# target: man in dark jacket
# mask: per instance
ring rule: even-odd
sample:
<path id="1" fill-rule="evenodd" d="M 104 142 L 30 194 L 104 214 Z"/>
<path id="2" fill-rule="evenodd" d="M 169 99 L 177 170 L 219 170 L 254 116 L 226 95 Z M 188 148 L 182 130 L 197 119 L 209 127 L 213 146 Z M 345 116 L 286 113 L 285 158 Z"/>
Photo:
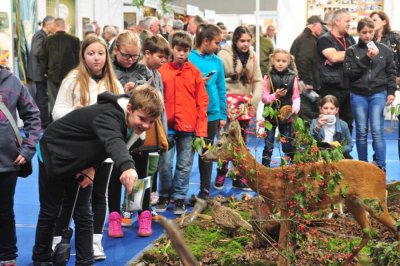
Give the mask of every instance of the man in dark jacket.
<path id="1" fill-rule="evenodd" d="M 61 205 L 64 189 L 74 187 L 75 179 L 70 177 L 81 176 L 83 181 L 80 181 L 81 191 L 78 198 L 74 216 L 76 232 L 77 265 L 93 265 L 93 216 L 90 205 L 91 195 L 91 184 L 93 180 L 95 168 L 109 156 L 113 161 L 116 169 L 121 174 L 119 179 L 130 195 L 134 182 L 138 178 L 134 162 L 127 147 L 133 150 L 144 144 L 145 133 L 154 123 L 161 113 L 163 108 L 162 99 L 158 91 L 152 88 L 134 90 L 131 97 L 125 95 L 119 96 L 106 92 L 98 95 L 98 103 L 87 107 L 75 110 L 49 125 L 40 142 L 39 171 L 39 183 L 40 209 L 33 252 L 34 265 L 40 265 L 51 261 L 51 249 L 55 224 Z M 67 201 L 71 201 L 73 194 L 67 193 Z"/>
<path id="2" fill-rule="evenodd" d="M 31 48 L 28 59 L 27 74 L 28 79 L 34 82 L 36 87 L 36 91 L 35 100 L 38 107 L 40 111 L 40 115 L 42 128 L 46 128 L 50 121 L 48 106 L 47 86 L 47 82 L 42 68 L 39 62 L 39 54 L 46 39 L 48 35 L 54 33 L 56 29 L 54 21 L 54 17 L 50 16 L 46 16 L 42 23 L 42 28 L 32 36 Z"/>
<path id="3" fill-rule="evenodd" d="M 50 115 L 54 106 L 58 91 L 62 81 L 69 71 L 76 67 L 79 63 L 79 58 L 80 40 L 76 37 L 71 35 L 66 32 L 66 25 L 64 19 L 60 18 L 55 19 L 56 30 L 55 34 L 47 38 L 40 53 L 40 63 L 47 77 L 47 89 L 50 106 Z"/>
<path id="4" fill-rule="evenodd" d="M 333 23 L 331 31 L 324 34 L 319 38 L 317 44 L 319 63 L 319 68 L 321 87 L 319 93 L 321 97 L 328 95 L 333 95 L 339 100 L 339 117 L 347 123 L 351 133 L 352 131 L 353 117 L 350 102 L 349 83 L 348 78 L 345 77 L 343 71 L 343 63 L 345 56 L 345 52 L 351 45 L 355 44 L 354 38 L 349 35 L 348 32 L 351 22 L 351 16 L 348 10 L 341 9 L 334 12 L 332 20 Z"/>
<path id="5" fill-rule="evenodd" d="M 320 85 L 319 80 L 318 66 L 319 64 L 317 54 L 317 40 L 323 29 L 323 27 L 326 23 L 321 20 L 319 16 L 311 16 L 307 21 L 307 26 L 300 35 L 296 38 L 291 47 L 290 52 L 294 57 L 300 79 L 304 84 L 304 90 L 301 96 L 301 100 L 300 117 L 305 120 L 310 121 L 318 116 L 319 113 L 318 102 L 307 97 L 313 89 L 318 90 Z"/>

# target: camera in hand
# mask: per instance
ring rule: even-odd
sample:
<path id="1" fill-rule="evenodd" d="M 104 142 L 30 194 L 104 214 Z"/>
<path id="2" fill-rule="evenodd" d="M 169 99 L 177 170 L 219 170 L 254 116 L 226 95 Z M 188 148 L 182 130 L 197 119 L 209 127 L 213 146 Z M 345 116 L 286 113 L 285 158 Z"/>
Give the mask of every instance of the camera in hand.
<path id="1" fill-rule="evenodd" d="M 329 125 L 334 125 L 336 121 L 336 116 L 334 115 L 324 115 L 324 117 L 326 120 L 326 124 Z"/>

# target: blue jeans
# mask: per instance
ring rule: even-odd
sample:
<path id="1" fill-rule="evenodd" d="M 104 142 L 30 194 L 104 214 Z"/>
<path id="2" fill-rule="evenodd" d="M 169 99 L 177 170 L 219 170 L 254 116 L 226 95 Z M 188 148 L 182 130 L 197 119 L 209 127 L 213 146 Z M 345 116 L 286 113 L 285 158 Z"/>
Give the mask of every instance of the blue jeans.
<path id="1" fill-rule="evenodd" d="M 185 199 L 189 188 L 189 179 L 193 163 L 194 155 L 194 151 L 192 147 L 193 135 L 175 134 L 177 135 L 169 135 L 167 139 L 174 139 L 175 143 L 174 147 L 161 155 L 159 166 L 159 197 L 178 199 Z M 175 153 L 177 154 L 175 172 L 173 175 L 173 165 Z"/>
<path id="2" fill-rule="evenodd" d="M 379 92 L 369 96 L 364 96 L 351 93 L 351 103 L 353 114 L 355 120 L 356 134 L 356 148 L 357 146 L 358 159 L 362 161 L 368 161 L 368 157 L 367 148 L 368 148 L 367 141 L 368 129 L 370 125 L 372 137 L 372 146 L 376 156 L 376 162 L 379 167 L 384 168 L 386 167 L 386 146 L 384 138 L 384 109 L 386 104 L 387 92 L 383 91 L 384 92 Z"/>

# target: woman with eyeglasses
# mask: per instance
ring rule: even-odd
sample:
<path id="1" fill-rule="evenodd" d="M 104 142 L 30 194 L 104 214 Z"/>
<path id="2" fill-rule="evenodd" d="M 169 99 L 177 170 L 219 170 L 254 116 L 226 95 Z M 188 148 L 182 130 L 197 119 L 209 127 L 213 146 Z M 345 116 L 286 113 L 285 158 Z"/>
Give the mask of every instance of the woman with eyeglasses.
<path id="1" fill-rule="evenodd" d="M 136 85 L 141 84 L 150 79 L 152 75 L 148 68 L 142 64 L 138 63 L 140 56 L 141 48 L 141 44 L 139 36 L 137 34 L 130 31 L 124 31 L 119 34 L 115 42 L 115 46 L 113 52 L 114 57 L 113 66 L 118 79 L 123 86 L 126 93 L 129 93 Z"/>

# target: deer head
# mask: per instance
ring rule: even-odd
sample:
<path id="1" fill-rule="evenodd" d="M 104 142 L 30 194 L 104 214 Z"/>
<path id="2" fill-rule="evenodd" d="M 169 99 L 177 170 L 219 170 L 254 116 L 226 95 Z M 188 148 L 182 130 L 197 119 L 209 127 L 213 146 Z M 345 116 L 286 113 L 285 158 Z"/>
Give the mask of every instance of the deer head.
<path id="1" fill-rule="evenodd" d="M 219 138 L 217 142 L 212 146 L 202 155 L 202 159 L 208 161 L 226 160 L 228 161 L 234 159 L 234 151 L 239 147 L 244 146 L 243 140 L 241 134 L 241 128 L 239 123 L 237 120 L 233 120 L 230 124 L 228 130 L 222 133 Z"/>

